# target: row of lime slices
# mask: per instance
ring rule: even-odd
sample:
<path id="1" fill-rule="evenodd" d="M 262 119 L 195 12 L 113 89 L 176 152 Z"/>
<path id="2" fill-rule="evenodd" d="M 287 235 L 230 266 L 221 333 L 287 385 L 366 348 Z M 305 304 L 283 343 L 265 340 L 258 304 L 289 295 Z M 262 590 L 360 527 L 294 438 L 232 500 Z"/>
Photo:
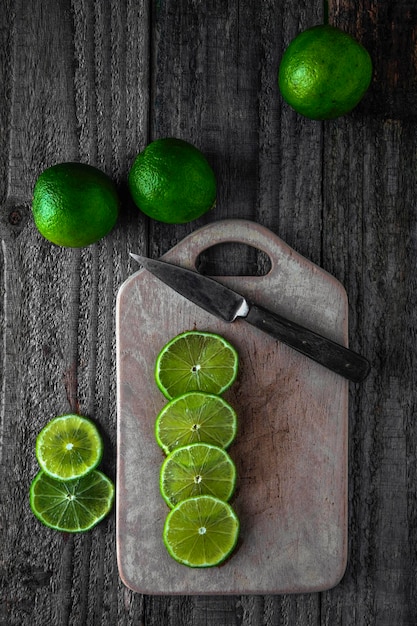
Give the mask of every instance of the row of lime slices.
<path id="1" fill-rule="evenodd" d="M 234 491 L 236 483 L 236 470 L 235 465 L 226 450 L 235 438 L 237 430 L 237 412 L 219 395 L 229 388 L 236 379 L 238 368 L 238 356 L 234 347 L 221 336 L 209 332 L 188 331 L 175 337 L 163 347 L 156 360 L 155 379 L 159 388 L 169 401 L 158 414 L 155 425 L 155 436 L 158 443 L 167 456 L 162 464 L 160 474 L 160 493 L 170 509 L 164 525 L 163 540 L 170 555 L 179 563 L 192 567 L 210 567 L 222 563 L 236 547 L 239 531 L 239 520 L 228 502 Z"/>
<path id="2" fill-rule="evenodd" d="M 111 510 L 114 498 L 114 486 L 111 480 L 102 472 L 97 469 L 103 454 L 103 441 L 95 424 L 88 418 L 75 414 L 67 414 L 51 419 L 37 436 L 35 453 L 40 469 L 30 485 L 30 506 L 36 517 L 45 525 L 56 530 L 71 533 L 83 532 L 92 528 L 102 520 Z"/>

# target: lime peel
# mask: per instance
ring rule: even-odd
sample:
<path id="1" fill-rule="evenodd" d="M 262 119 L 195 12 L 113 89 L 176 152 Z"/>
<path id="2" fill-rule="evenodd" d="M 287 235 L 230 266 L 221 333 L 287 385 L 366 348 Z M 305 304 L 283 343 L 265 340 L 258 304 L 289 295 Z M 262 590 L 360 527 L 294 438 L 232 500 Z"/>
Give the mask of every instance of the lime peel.
<path id="1" fill-rule="evenodd" d="M 151 142 L 135 159 L 128 175 L 128 183 L 133 200 L 140 210 L 148 216 L 161 222 L 177 224 L 190 222 L 200 217 L 215 206 L 217 189 L 216 179 L 213 171 L 207 160 L 201 151 L 189 142 L 173 137 L 166 137 Z"/>
<path id="2" fill-rule="evenodd" d="M 350 112 L 360 102 L 370 85 L 373 71 L 371 58 L 367 50 L 352 36 L 336 27 L 326 24 L 322 24 L 303 31 L 292 40 L 284 53 L 280 63 L 278 80 L 280 91 L 284 99 L 294 110 L 308 118 L 316 120 L 333 119 Z"/>
<path id="3" fill-rule="evenodd" d="M 32 211 L 35 224 L 39 232 L 50 242 L 60 246 L 77 248 L 87 246 L 96 242 L 109 233 L 115 225 L 118 218 L 120 202 L 115 184 L 104 172 L 90 165 L 83 163 L 67 162 L 54 165 L 44 170 L 36 180 L 33 193 Z"/>

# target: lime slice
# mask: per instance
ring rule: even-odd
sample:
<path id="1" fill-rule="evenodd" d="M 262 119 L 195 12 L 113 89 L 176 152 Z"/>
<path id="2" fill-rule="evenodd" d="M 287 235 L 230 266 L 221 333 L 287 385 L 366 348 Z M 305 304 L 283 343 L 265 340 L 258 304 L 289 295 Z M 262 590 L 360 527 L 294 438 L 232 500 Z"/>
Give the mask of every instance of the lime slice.
<path id="1" fill-rule="evenodd" d="M 114 486 L 110 479 L 98 470 L 94 470 L 87 475 L 73 481 L 63 481 L 53 478 L 42 471 L 36 475 L 30 487 L 30 505 L 34 514 L 42 523 L 51 528 L 65 532 L 82 532 L 90 529 L 100 522 L 110 511 L 113 503 L 114 493 Z"/>
<path id="2" fill-rule="evenodd" d="M 235 438 L 237 431 L 237 416 L 235 410 L 220 396 L 203 392 L 189 392 L 171 400 L 165 406 L 158 415 L 155 426 L 155 436 L 158 443 L 167 455 L 177 447 L 200 442 L 210 443 L 226 449 Z"/>
<path id="3" fill-rule="evenodd" d="M 74 414 L 70 414 L 53 418 L 40 432 L 36 441 L 36 457 L 41 468 L 49 475 L 60 480 L 71 480 L 86 475 L 99 464 L 103 451 L 103 445 L 101 437 L 94 423 L 87 418 Z"/>
<path id="4" fill-rule="evenodd" d="M 160 473 L 160 489 L 162 497 L 171 508 L 183 500 L 192 497 L 205 494 L 209 494 L 226 501 L 230 498 L 234 490 L 236 482 L 236 468 L 231 458 L 224 449 L 205 443 L 197 443 L 175 449 L 163 462 Z"/>
<path id="5" fill-rule="evenodd" d="M 164 526 L 163 537 L 164 543 L 170 555 L 178 562 L 191 567 L 210 567 L 222 563 L 231 553 L 236 545 L 239 532 L 239 521 L 236 514 L 228 503 L 209 495 L 202 495 L 182 501 L 173 509 L 169 512 Z"/>
<path id="6" fill-rule="evenodd" d="M 155 373 L 156 382 L 159 388 L 169 400 L 190 391 L 203 391 L 215 394 L 220 394 L 230 387 L 236 378 L 238 369 L 238 356 L 234 347 L 221 336 L 213 333 L 194 331 L 187 331 L 176 336 L 163 347 L 156 360 Z"/>

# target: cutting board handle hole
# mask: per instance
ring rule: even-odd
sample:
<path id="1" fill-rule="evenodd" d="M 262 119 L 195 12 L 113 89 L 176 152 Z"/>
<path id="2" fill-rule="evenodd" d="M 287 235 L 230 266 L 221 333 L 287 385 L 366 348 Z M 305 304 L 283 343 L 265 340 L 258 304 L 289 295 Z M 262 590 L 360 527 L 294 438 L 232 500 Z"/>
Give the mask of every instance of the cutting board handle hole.
<path id="1" fill-rule="evenodd" d="M 213 276 L 265 276 L 271 271 L 271 261 L 269 257 L 265 252 L 247 244 L 236 242 L 223 242 L 214 245 L 200 253 L 196 260 L 196 269 L 202 274 Z"/>

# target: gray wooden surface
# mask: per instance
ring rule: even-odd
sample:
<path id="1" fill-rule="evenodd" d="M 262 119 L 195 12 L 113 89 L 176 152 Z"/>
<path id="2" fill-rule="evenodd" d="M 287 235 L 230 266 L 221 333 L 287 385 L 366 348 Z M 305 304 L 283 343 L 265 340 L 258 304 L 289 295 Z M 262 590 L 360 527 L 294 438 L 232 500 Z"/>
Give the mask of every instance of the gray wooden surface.
<path id="1" fill-rule="evenodd" d="M 81 625 L 258 626 L 413 625 L 417 622 L 417 549 L 416 370 L 417 124 L 415 47 L 417 8 L 413 0 L 316 1 L 264 0 L 106 0 L 2 0 L 0 14 L 0 231 L 1 235 L 0 276 L 1 367 L 0 372 L 0 534 L 1 623 L 8 626 Z M 345 576 L 337 588 L 318 594 L 271 596 L 141 596 L 126 589 L 119 579 L 115 553 L 115 513 L 87 535 L 67 536 L 46 529 L 33 518 L 28 505 L 28 486 L 37 469 L 33 451 L 36 434 L 49 418 L 72 409 L 96 418 L 105 436 L 104 471 L 114 478 L 116 453 L 115 300 L 119 286 L 134 269 L 128 250 L 159 256 L 200 225 L 221 218 L 247 218 L 265 225 L 298 251 L 342 281 L 349 295 L 350 345 L 370 358 L 374 368 L 364 385 L 350 387 L 349 436 L 349 561 Z M 277 69 L 283 49 L 298 31 L 322 21 L 328 11 L 329 20 L 365 42 L 375 62 L 375 76 L 369 94 L 353 113 L 333 122 L 313 122 L 299 117 L 282 102 L 277 89 Z M 124 206 L 116 229 L 99 244 L 80 250 L 61 249 L 47 243 L 35 230 L 30 211 L 32 187 L 37 176 L 49 164 L 76 159 L 101 167 L 117 181 Z M 217 210 L 192 224 L 174 227 L 149 221 L 132 206 L 126 186 L 126 175 L 134 157 L 152 138 L 174 135 L 193 142 L 207 154 L 219 181 Z M 204 258 L 205 270 L 255 273 L 262 260 L 232 248 Z"/>

